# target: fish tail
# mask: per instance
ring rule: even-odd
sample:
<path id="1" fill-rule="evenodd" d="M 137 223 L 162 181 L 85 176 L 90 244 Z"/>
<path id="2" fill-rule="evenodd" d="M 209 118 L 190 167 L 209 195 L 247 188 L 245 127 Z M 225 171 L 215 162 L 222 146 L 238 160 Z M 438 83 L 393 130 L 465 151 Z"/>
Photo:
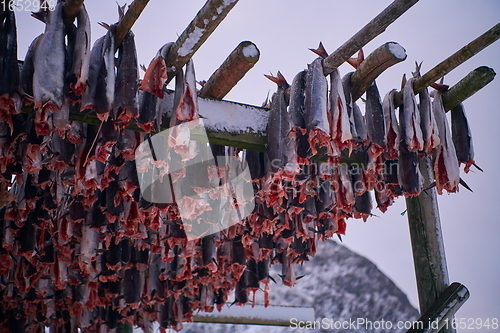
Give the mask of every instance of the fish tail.
<path id="1" fill-rule="evenodd" d="M 270 80 L 278 85 L 278 86 L 287 88 L 289 85 L 285 78 L 281 73 L 279 70 L 276 77 L 269 75 L 264 74 L 264 76 Z"/>
<path id="2" fill-rule="evenodd" d="M 317 49 L 308 49 L 311 51 L 321 57 L 324 58 L 328 57 L 328 53 L 324 47 L 321 41 Z"/>

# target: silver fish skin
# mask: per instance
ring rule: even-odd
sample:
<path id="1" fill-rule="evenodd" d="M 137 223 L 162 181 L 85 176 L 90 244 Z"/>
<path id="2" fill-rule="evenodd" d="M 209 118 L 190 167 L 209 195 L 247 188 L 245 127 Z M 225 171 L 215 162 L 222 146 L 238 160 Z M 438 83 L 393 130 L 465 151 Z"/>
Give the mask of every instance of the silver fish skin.
<path id="1" fill-rule="evenodd" d="M 472 137 L 471 131 L 469 126 L 464 107 L 461 102 L 458 106 L 454 107 L 451 111 L 451 118 L 452 138 L 456 151 L 457 156 L 459 162 L 465 164 L 464 172 L 468 173 L 471 165 L 475 164 L 474 157 L 474 153 Z"/>
<path id="2" fill-rule="evenodd" d="M 299 164 L 307 164 L 309 155 L 309 145 L 306 133 L 307 133 L 304 115 L 305 109 L 305 99 L 306 79 L 307 71 L 305 70 L 298 73 L 294 78 L 292 82 L 290 94 L 290 99 L 289 112 L 293 126 L 293 131 L 295 135 L 297 144 L 297 153 Z"/>
<path id="3" fill-rule="evenodd" d="M 115 86 L 115 60 L 114 29 L 110 27 L 104 38 L 102 52 L 102 60 L 97 79 L 95 98 L 95 110 L 98 118 L 102 121 L 106 121 L 110 113 L 113 109 L 114 104 Z"/>
<path id="4" fill-rule="evenodd" d="M 91 44 L 91 29 L 89 17 L 84 4 L 83 4 L 77 16 L 77 23 L 78 23 L 75 40 L 75 48 L 72 56 L 73 62 L 71 72 L 70 85 L 70 89 L 74 92 L 76 96 L 80 96 L 86 91 L 90 64 Z"/>
<path id="5" fill-rule="evenodd" d="M 329 125 L 327 113 L 328 105 L 327 97 L 328 85 L 325 77 L 323 74 L 322 59 L 317 57 L 308 67 L 306 78 L 305 105 L 305 113 L 304 111 L 306 125 L 309 130 L 316 129 L 323 131 L 325 134 L 329 134 Z"/>
<path id="6" fill-rule="evenodd" d="M 354 103 L 352 100 L 351 89 L 350 85 L 352 74 L 355 72 L 351 72 L 347 74 L 342 78 L 342 84 L 345 98 L 347 111 L 349 118 L 350 127 L 352 136 L 355 141 L 359 142 L 359 139 L 356 126 L 356 122 L 354 118 L 353 107 L 354 109 Z"/>
<path id="7" fill-rule="evenodd" d="M 293 126 L 290 115 L 287 111 L 287 105 L 285 97 L 285 92 L 289 85 L 279 73 L 275 82 L 278 84 L 278 91 L 272 96 L 271 106 L 267 129 L 268 141 L 268 154 L 271 165 L 271 171 L 275 173 L 282 169 L 289 172 L 294 173 L 298 172 L 298 167 L 296 151 L 296 142 L 294 137 L 290 133 L 292 132 Z"/>
<path id="8" fill-rule="evenodd" d="M 63 3 L 58 3 L 53 11 L 50 12 L 44 33 L 39 42 L 35 52 L 34 62 L 33 91 L 35 108 L 51 109 L 56 111 L 61 109 L 64 102 L 64 94 L 63 90 L 65 82 L 65 53 L 64 30 L 64 25 L 62 13 Z"/>
<path id="9" fill-rule="evenodd" d="M 32 97 L 33 95 L 33 86 L 34 64 L 34 59 L 35 51 L 42 36 L 42 34 L 34 39 L 30 45 L 27 52 L 25 56 L 23 65 L 21 69 L 20 78 L 21 84 L 21 88 L 24 94 L 26 94 Z"/>
<path id="10" fill-rule="evenodd" d="M 347 147 L 352 148 L 352 144 L 353 136 L 351 128 L 351 123 L 347 107 L 342 81 L 338 69 L 337 69 L 330 74 L 331 87 L 330 94 L 330 129 L 331 137 L 339 149 L 343 149 Z"/>
<path id="11" fill-rule="evenodd" d="M 352 113 L 355 126 L 356 130 L 357 137 L 353 139 L 359 141 L 357 142 L 363 145 L 368 145 L 370 141 L 368 134 L 368 131 L 365 118 L 362 113 L 358 105 L 354 102 L 352 105 Z"/>
<path id="12" fill-rule="evenodd" d="M 88 86 L 83 95 L 82 96 L 81 111 L 88 109 L 94 109 L 95 105 L 95 96 L 97 88 L 97 81 L 99 76 L 99 72 L 101 65 L 103 61 L 102 56 L 105 35 L 95 41 L 91 51 L 88 78 Z"/>
<path id="13" fill-rule="evenodd" d="M 4 22 L 0 22 L 0 96 L 7 94 L 10 98 L 19 88 L 20 79 L 19 76 L 19 69 L 17 55 L 17 36 L 16 21 L 14 11 L 7 11 Z"/>
<path id="14" fill-rule="evenodd" d="M 437 90 L 433 92 L 432 111 L 435 117 L 439 132 L 440 144 L 436 149 L 434 165 L 434 170 L 436 182 L 436 191 L 441 195 L 444 189 L 451 193 L 457 192 L 460 179 L 459 163 L 453 141 L 451 131 L 449 127 L 442 101 L 442 94 Z"/>
<path id="15" fill-rule="evenodd" d="M 394 88 L 385 95 L 382 105 L 382 108 L 384 116 L 386 131 L 386 154 L 389 159 L 398 159 L 399 143 L 399 129 L 398 124 L 395 113 L 394 96 L 397 91 Z"/>
<path id="16" fill-rule="evenodd" d="M 119 50 L 115 91 L 114 106 L 115 112 L 117 112 L 117 117 L 125 123 L 131 122 L 131 118 L 137 118 L 139 114 L 139 108 L 137 96 L 138 88 L 138 65 L 136 47 L 133 32 L 129 31 L 120 45 Z"/>
<path id="17" fill-rule="evenodd" d="M 412 77 L 413 78 L 408 79 L 403 90 L 403 112 L 400 112 L 400 128 L 401 140 L 405 143 L 407 150 L 411 152 L 422 151 L 424 146 L 422 131 L 420 125 L 420 115 L 413 90 L 413 84 L 416 79 Z"/>
<path id="18" fill-rule="evenodd" d="M 365 116 L 367 125 L 368 133 L 372 143 L 370 150 L 374 158 L 380 155 L 386 148 L 387 143 L 386 134 L 385 121 L 382 106 L 379 92 L 375 82 L 375 81 L 367 88 L 366 95 L 366 112 Z"/>
<path id="19" fill-rule="evenodd" d="M 433 150 L 438 146 L 440 142 L 438 130 L 436 121 L 431 106 L 431 101 L 429 93 L 426 87 L 422 92 L 419 93 L 419 109 L 420 113 L 421 127 L 423 138 L 424 145 L 423 149 L 424 153 L 428 154 L 432 154 Z"/>

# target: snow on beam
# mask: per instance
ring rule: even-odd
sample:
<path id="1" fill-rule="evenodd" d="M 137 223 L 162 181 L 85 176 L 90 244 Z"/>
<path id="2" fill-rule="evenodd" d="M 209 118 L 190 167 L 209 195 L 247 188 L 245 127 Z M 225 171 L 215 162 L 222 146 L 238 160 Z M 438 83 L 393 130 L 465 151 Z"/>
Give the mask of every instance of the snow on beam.
<path id="1" fill-rule="evenodd" d="M 386 28 L 410 8 L 419 0 L 395 0 L 387 7 L 340 47 L 324 60 L 323 65 L 323 69 L 325 76 L 329 74 L 357 52 L 360 49 L 377 36 L 384 32 Z"/>
<path id="2" fill-rule="evenodd" d="M 236 4 L 239 0 L 208 0 L 180 36 L 170 50 L 167 57 L 168 75 L 169 79 L 173 78 L 176 71 L 184 66 L 187 62 L 199 48 L 208 38 Z"/>
<path id="3" fill-rule="evenodd" d="M 225 306 L 220 313 L 215 311 L 211 313 L 201 312 L 193 316 L 194 322 L 215 323 L 251 325 L 257 325 L 280 326 L 290 327 L 292 317 L 298 321 L 315 321 L 315 313 L 313 308 L 286 306 L 270 306 L 266 307 L 259 305 L 252 307 L 248 305 L 246 306 Z"/>

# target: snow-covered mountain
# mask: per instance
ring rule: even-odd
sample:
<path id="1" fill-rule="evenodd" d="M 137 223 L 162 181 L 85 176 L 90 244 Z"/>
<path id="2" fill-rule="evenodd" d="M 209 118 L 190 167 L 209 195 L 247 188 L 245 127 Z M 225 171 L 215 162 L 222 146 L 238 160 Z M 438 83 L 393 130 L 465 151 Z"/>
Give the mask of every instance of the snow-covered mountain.
<path id="1" fill-rule="evenodd" d="M 332 240 L 318 243 L 317 253 L 311 261 L 296 267 L 296 276 L 304 275 L 292 289 L 280 283 L 280 268 L 277 264 L 270 272 L 278 283 L 271 282 L 270 305 L 290 305 L 306 307 L 314 307 L 316 319 L 320 321 L 326 318 L 330 324 L 330 319 L 336 321 L 355 321 L 359 318 L 372 322 L 373 327 L 382 327 L 369 329 L 369 325 L 356 326 L 356 328 L 336 329 L 332 326 L 327 329 L 310 329 L 306 330 L 290 327 L 253 326 L 222 324 L 212 324 L 192 323 L 184 325 L 183 333 L 200 333 L 204 332 L 223 333 L 247 333 L 268 332 L 277 333 L 306 331 L 311 332 L 337 332 L 341 333 L 368 332 L 386 333 L 406 332 L 407 329 L 396 329 L 397 323 L 416 320 L 419 316 L 418 312 L 409 302 L 405 294 L 370 261 Z M 388 330 L 389 321 L 394 328 Z M 386 324 L 380 324 L 383 319 Z"/>

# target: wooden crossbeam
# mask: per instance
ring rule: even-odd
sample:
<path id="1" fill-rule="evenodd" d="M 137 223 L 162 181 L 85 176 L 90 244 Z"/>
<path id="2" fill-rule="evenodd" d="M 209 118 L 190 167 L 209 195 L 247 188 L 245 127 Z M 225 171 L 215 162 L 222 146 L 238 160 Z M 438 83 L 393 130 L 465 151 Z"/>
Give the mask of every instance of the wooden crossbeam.
<path id="1" fill-rule="evenodd" d="M 355 54 L 358 50 L 365 46 L 369 42 L 382 33 L 392 23 L 416 3 L 419 1 L 417 0 L 395 0 L 387 7 L 340 47 L 326 58 L 323 63 L 323 69 L 325 76 L 330 74 L 334 70 Z"/>
<path id="2" fill-rule="evenodd" d="M 115 35 L 115 48 L 117 49 L 138 18 L 150 0 L 134 0 L 129 6 L 127 11 L 124 16 L 120 20 L 117 25 Z"/>

